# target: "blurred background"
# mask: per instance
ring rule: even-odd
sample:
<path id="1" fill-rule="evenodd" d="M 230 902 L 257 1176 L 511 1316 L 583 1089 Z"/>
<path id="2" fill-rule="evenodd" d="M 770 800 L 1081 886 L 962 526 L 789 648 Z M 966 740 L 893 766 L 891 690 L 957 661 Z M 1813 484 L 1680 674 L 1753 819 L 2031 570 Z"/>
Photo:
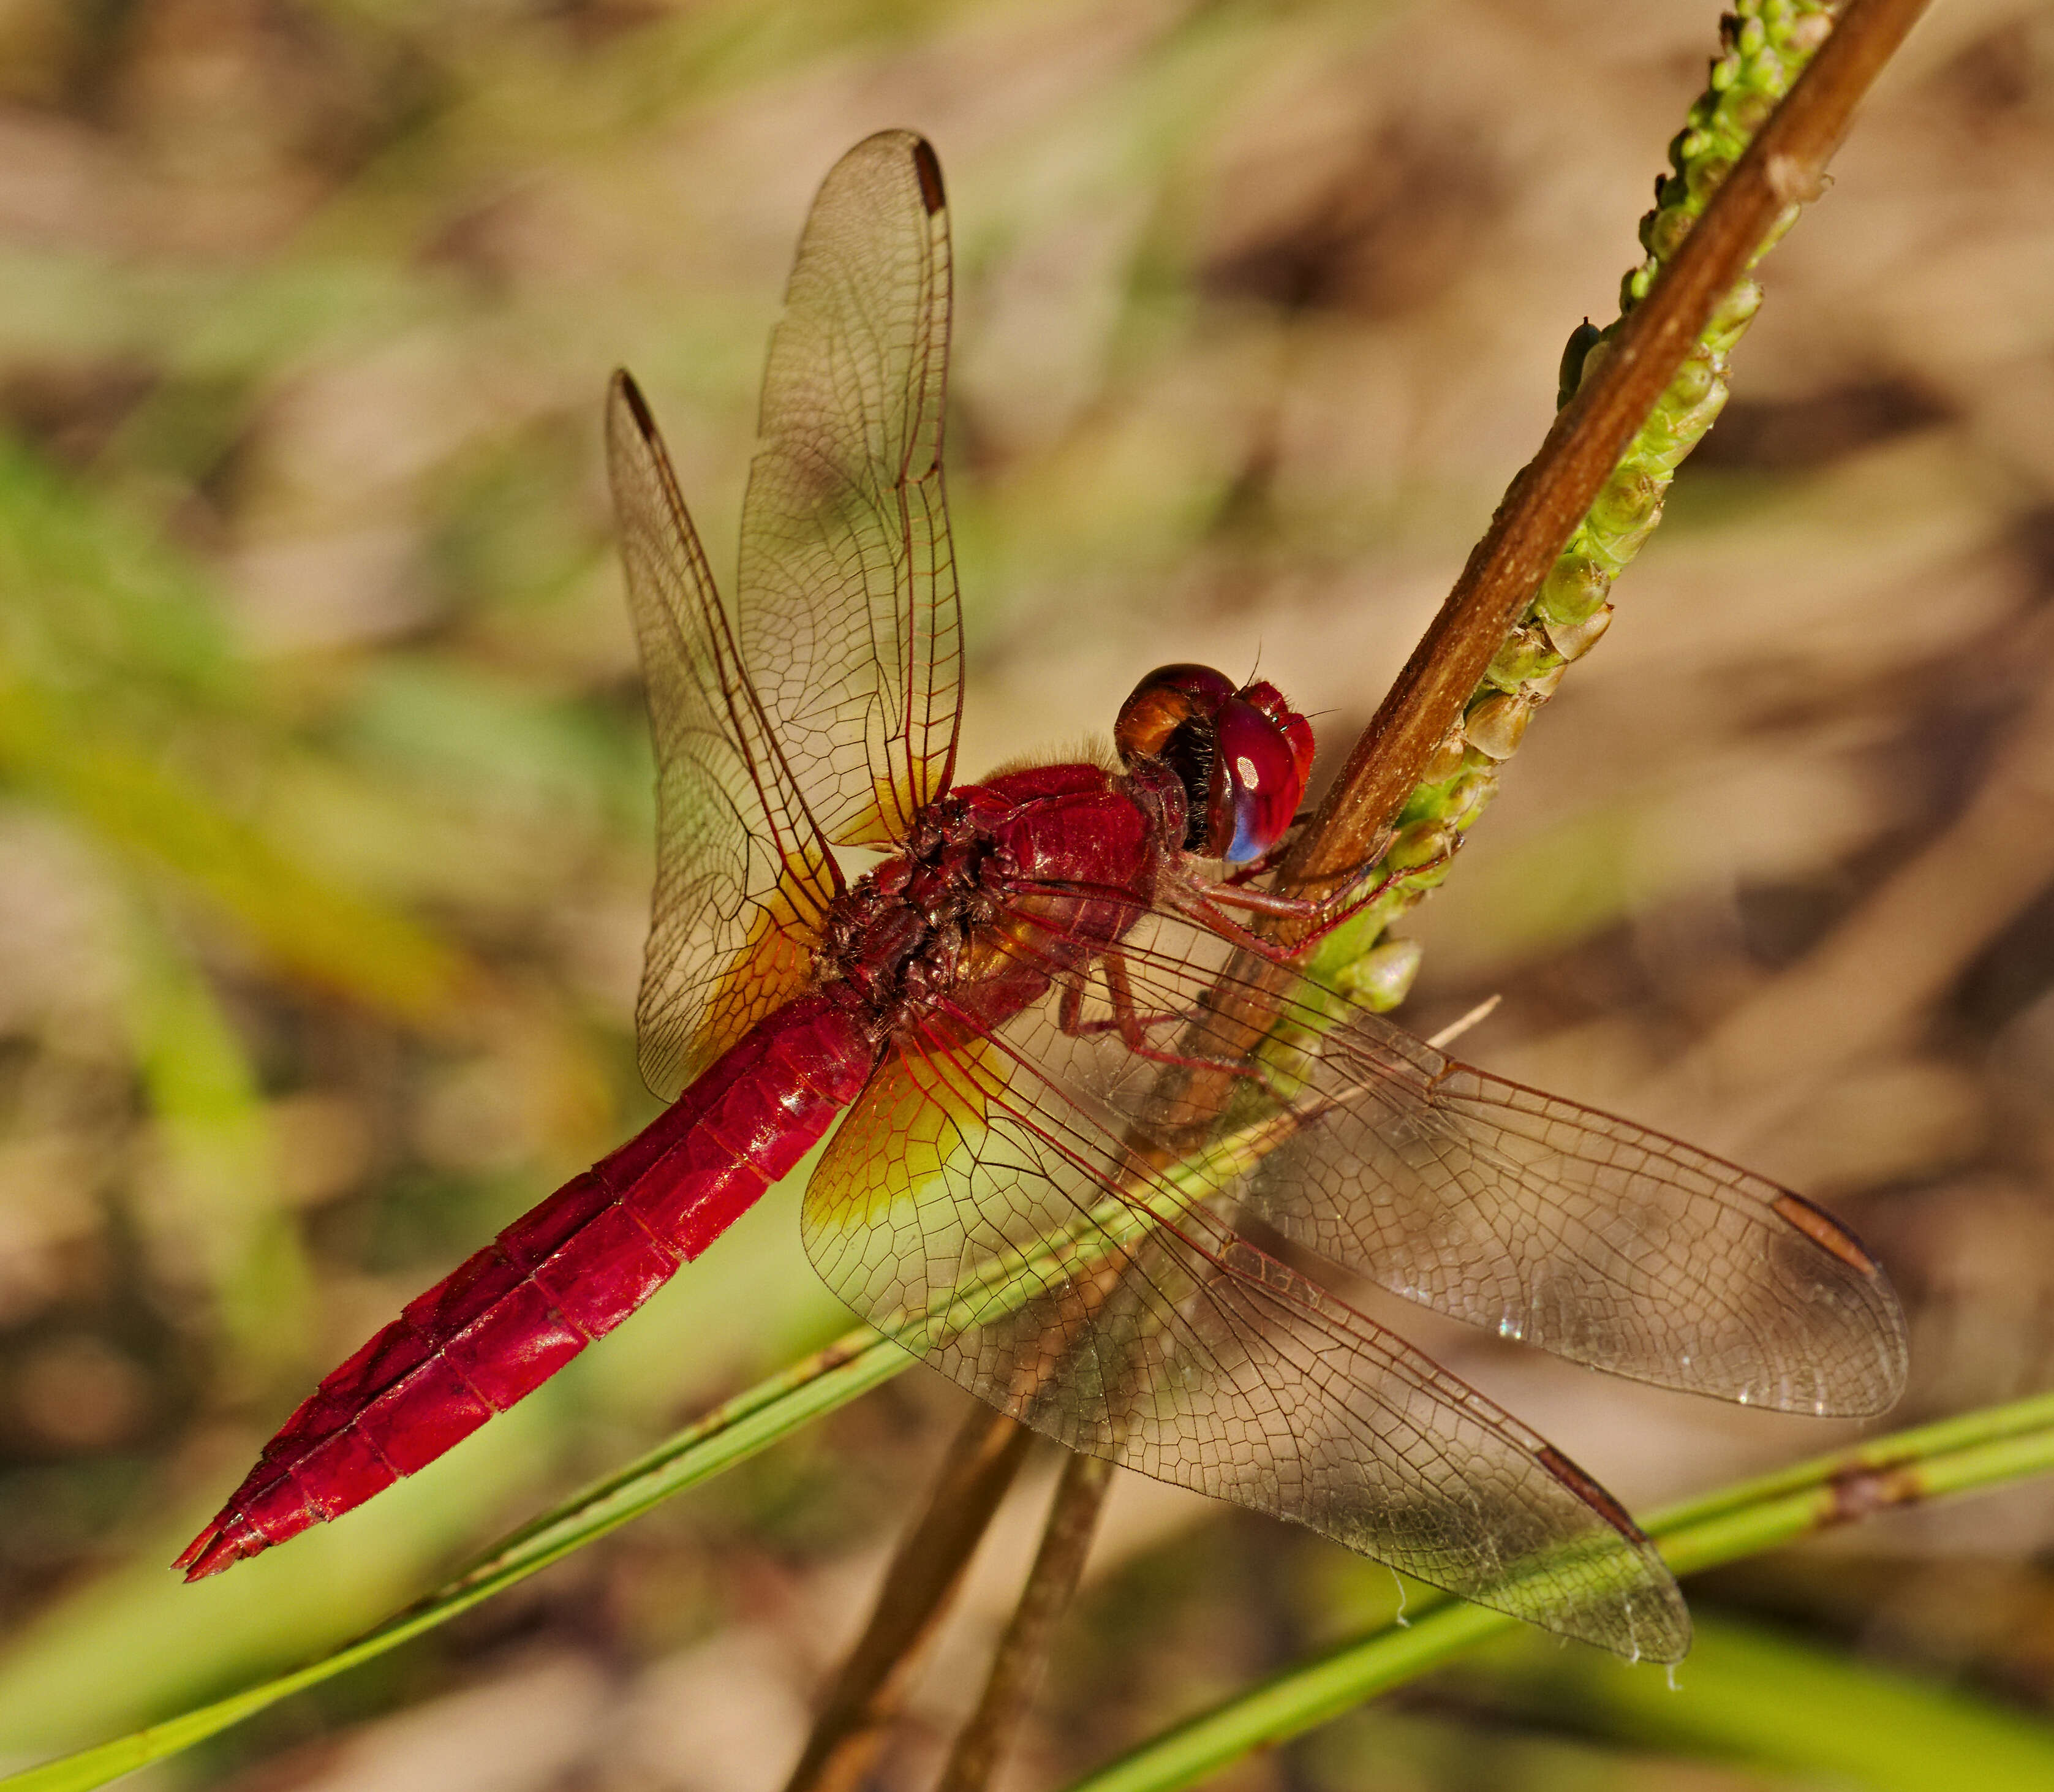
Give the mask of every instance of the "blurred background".
<path id="1" fill-rule="evenodd" d="M 0 1762 L 90 1743 L 325 1648 L 423 1589 L 456 1559 L 848 1322 L 802 1258 L 789 1184 L 602 1348 L 429 1471 L 348 1519 L 194 1589 L 165 1566 L 317 1376 L 507 1219 L 649 1117 L 629 1035 L 651 871 L 651 765 L 600 459 L 603 382 L 623 362 L 647 388 L 718 569 L 730 569 L 762 351 L 807 199 L 842 148 L 887 124 L 928 132 L 949 179 L 960 270 L 950 477 L 970 636 L 969 766 L 1100 734 L 1137 675 L 1166 659 L 1261 667 L 1340 747 L 1353 738 L 1548 419 L 1567 332 L 1613 316 L 1638 218 L 1715 44 L 1717 7 L 1610 0 L 1051 3 L 0 0 Z M 1446 889 L 1407 925 L 1428 944 L 1412 1025 L 1505 998 L 1462 1050 L 1481 1063 L 1680 1132 L 1831 1203 L 1882 1253 L 1914 1316 L 1913 1420 L 2044 1386 L 2054 1347 L 2054 8 L 1954 0 L 1921 26 L 1838 159 L 1835 187 L 1766 265 L 1767 306 L 1736 356 L 1735 396 L 1618 593 L 1619 621 L 1537 725 Z M 151 1774 L 159 1786 L 773 1790 L 961 1404 L 919 1372 L 462 1620 Z M 1811 1786 L 1802 1739 L 1878 1673 L 1911 1676 L 1934 1711 L 2038 1719 L 2054 1696 L 2054 1487 L 1859 1528 L 1691 1585 L 1705 1639 L 1675 1694 L 1578 1652 L 1516 1646 L 1234 1770 L 1249 1788 Z M 1049 1785 L 1393 1605 L 1389 1576 L 1306 1535 L 1125 1478 L 1013 1785 Z M 1638 1505 L 1675 1498 L 1854 1434 L 1608 1383 L 1407 1313 L 1406 1327 Z M 1049 1463 L 1004 1516 L 883 1772 L 891 1788 L 926 1785 L 1031 1546 Z"/>

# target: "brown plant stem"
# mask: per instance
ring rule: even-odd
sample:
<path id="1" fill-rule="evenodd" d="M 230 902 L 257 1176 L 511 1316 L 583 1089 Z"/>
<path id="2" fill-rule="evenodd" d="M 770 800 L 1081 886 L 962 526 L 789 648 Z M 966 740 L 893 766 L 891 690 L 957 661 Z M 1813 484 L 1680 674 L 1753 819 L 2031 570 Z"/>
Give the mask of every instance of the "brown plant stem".
<path id="1" fill-rule="evenodd" d="M 978 1401 L 953 1440 L 923 1512 L 895 1550 L 868 1625 L 845 1659 L 785 1792 L 856 1792 L 875 1759 L 885 1731 L 903 1700 L 913 1664 L 959 1587 L 973 1554 L 1017 1473 L 1035 1434 L 994 1409 Z"/>
<path id="2" fill-rule="evenodd" d="M 1928 0 L 1850 0 L 1827 40 L 1726 178 L 1645 300 L 1631 312 L 1608 352 L 1559 414 L 1535 458 L 1516 477 L 1457 581 L 1281 871 L 1278 887 L 1295 891 L 1333 885 L 1365 862 L 1477 687 L 1493 657 L 1711 317 L 1787 208 L 1815 197 L 1857 105 L 1926 5 Z"/>
<path id="3" fill-rule="evenodd" d="M 1076 1593 L 1110 1485 L 1114 1465 L 1104 1459 L 1073 1453 L 1068 1459 L 1055 1491 L 1037 1554 L 1009 1625 L 997 1647 L 979 1704 L 959 1732 L 938 1784 L 938 1792 L 982 1792 L 1008 1753 L 1041 1680 L 1057 1627 Z"/>

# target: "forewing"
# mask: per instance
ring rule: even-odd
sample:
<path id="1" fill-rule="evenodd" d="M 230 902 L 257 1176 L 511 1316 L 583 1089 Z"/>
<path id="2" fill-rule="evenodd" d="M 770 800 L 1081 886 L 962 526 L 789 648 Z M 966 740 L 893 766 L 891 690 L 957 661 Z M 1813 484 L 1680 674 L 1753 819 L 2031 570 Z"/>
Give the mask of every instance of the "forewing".
<path id="1" fill-rule="evenodd" d="M 652 1091 L 668 1099 L 804 982 L 824 908 L 836 891 L 838 877 L 747 675 L 666 453 L 645 402 L 628 376 L 617 372 L 610 388 L 606 437 L 629 597 L 640 646 L 658 767 L 659 862 L 637 1017 L 641 1071 Z"/>
<path id="2" fill-rule="evenodd" d="M 1060 1442 L 1162 1479 L 1297 1522 L 1423 1580 L 1552 1629 L 1631 1656 L 1676 1660 L 1688 1644 L 1688 1621 L 1676 1588 L 1653 1550 L 1611 1498 L 1559 1452 L 1423 1356 L 1231 1232 L 1213 1206 L 1234 1176 L 1234 1142 L 1218 1139 L 1194 1176 L 1164 1165 L 1124 1135 L 1064 1061 L 1100 1056 L 1104 1038 L 1064 1035 L 1045 1006 L 983 1037 L 970 1018 L 938 1014 L 902 1040 L 831 1144 L 809 1188 L 803 1230 L 813 1262 L 845 1301 L 979 1396 Z"/>
<path id="3" fill-rule="evenodd" d="M 930 147 L 913 133 L 894 130 L 868 137 L 841 159 L 824 182 L 805 227 L 770 352 L 742 526 L 738 612 L 741 647 L 812 813 L 836 844 L 887 846 L 904 837 L 915 811 L 945 790 L 952 770 L 960 701 L 961 616 L 940 466 L 952 283 L 947 221 L 939 170 Z"/>

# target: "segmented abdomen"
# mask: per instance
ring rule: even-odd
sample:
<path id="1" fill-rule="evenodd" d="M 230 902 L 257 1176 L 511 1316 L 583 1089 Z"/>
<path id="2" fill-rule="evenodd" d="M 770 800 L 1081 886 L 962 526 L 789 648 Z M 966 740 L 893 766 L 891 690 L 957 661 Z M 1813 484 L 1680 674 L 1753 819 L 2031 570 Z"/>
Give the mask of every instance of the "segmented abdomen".
<path id="1" fill-rule="evenodd" d="M 425 1294 L 324 1380 L 272 1440 L 222 1511 L 178 1560 L 188 1580 L 200 1578 L 350 1509 L 421 1467 L 529 1392 L 632 1313 L 794 1165 L 861 1089 L 877 1055 L 850 1002 L 827 993 L 806 997 L 770 1016 L 714 1064 L 643 1133 L 556 1191 Z"/>

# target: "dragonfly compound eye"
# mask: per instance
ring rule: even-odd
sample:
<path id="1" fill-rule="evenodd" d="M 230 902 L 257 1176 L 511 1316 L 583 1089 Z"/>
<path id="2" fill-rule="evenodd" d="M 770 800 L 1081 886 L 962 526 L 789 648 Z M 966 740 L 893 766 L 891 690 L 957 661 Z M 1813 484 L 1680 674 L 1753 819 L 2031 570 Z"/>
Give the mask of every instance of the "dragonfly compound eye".
<path id="1" fill-rule="evenodd" d="M 1237 696 L 1222 705 L 1214 719 L 1213 758 L 1206 803 L 1206 840 L 1202 850 L 1233 863 L 1249 863 L 1261 858 L 1281 840 L 1290 825 L 1303 794 L 1310 758 L 1310 731 L 1300 717 L 1289 717 L 1304 734 L 1302 759 L 1297 740 L 1287 726 L 1252 703 Z"/>
<path id="2" fill-rule="evenodd" d="M 1269 719 L 1289 746 L 1299 782 L 1300 795 L 1309 778 L 1315 753 L 1314 735 L 1309 721 L 1291 708 L 1281 691 L 1266 681 L 1257 681 L 1242 688 L 1235 695 Z"/>
<path id="3" fill-rule="evenodd" d="M 1136 758 L 1169 757 L 1173 750 L 1173 736 L 1194 735 L 1193 724 L 1208 739 L 1211 720 L 1221 705 L 1235 695 L 1235 687 L 1226 675 L 1210 668 L 1190 664 L 1175 664 L 1155 668 L 1139 682 L 1122 706 L 1115 726 L 1115 742 L 1123 762 L 1131 765 Z"/>
<path id="4" fill-rule="evenodd" d="M 1186 824 L 1182 844 L 1186 850 L 1210 857 L 1219 857 L 1213 791 L 1218 711 L 1236 695 L 1232 680 L 1213 668 L 1186 663 L 1159 668 L 1143 679 L 1122 706 L 1115 728 L 1115 741 L 1123 762 L 1131 770 L 1139 761 L 1155 761 L 1174 774 L 1184 794 Z"/>

